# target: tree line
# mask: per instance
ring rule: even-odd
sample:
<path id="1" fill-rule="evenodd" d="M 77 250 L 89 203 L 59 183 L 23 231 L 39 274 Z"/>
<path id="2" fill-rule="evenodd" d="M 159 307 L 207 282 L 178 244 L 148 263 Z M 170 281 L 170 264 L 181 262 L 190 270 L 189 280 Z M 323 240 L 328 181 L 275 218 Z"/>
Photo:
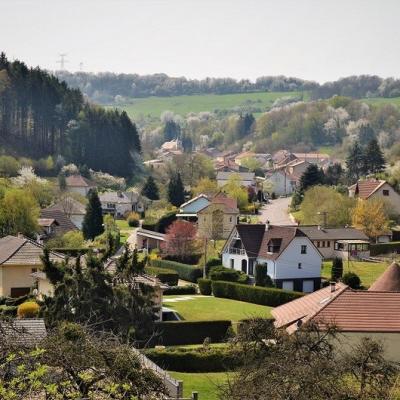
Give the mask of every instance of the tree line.
<path id="1" fill-rule="evenodd" d="M 69 88 L 67 84 L 40 68 L 28 68 L 23 62 L 17 61 L 10 62 L 4 53 L 0 53 L 0 144 L 16 153 L 34 158 L 41 158 L 50 155 L 62 155 L 69 161 L 78 165 L 85 164 L 90 168 L 122 176 L 130 176 L 136 171 L 135 157 L 141 150 L 137 129 L 125 112 L 105 109 L 87 104 L 80 90 Z"/>

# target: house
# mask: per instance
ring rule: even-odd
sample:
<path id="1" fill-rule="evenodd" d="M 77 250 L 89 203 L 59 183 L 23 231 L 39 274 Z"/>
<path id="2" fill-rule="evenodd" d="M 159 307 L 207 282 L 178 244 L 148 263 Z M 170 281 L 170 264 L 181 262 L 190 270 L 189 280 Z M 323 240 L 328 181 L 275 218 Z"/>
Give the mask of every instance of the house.
<path id="1" fill-rule="evenodd" d="M 166 165 L 164 161 L 160 159 L 153 159 L 151 160 L 145 161 L 143 164 L 153 171 L 159 171 L 165 169 Z"/>
<path id="2" fill-rule="evenodd" d="M 239 180 L 241 185 L 246 187 L 255 186 L 255 173 L 253 172 L 227 172 L 219 171 L 216 178 L 218 186 L 221 187 L 227 184 L 229 180 L 232 176 L 238 177 L 238 181 Z"/>
<path id="3" fill-rule="evenodd" d="M 319 167 L 323 167 L 329 164 L 331 160 L 329 155 L 325 153 L 293 153 L 297 160 L 300 160 L 305 161 L 311 164 L 315 164 L 319 166 Z"/>
<path id="4" fill-rule="evenodd" d="M 31 274 L 41 270 L 42 266 L 41 257 L 43 253 L 43 246 L 36 242 L 22 236 L 7 236 L 0 239 L 0 296 L 20 297 L 29 293 L 34 285 L 35 279 Z M 65 259 L 64 255 L 54 252 L 50 252 L 50 259 L 53 261 L 62 261 Z"/>
<path id="5" fill-rule="evenodd" d="M 366 180 L 360 180 L 355 184 L 348 188 L 350 197 L 356 197 L 363 200 L 376 199 L 382 199 L 386 201 L 392 208 L 395 214 L 400 214 L 400 195 L 394 190 L 392 186 L 388 184 L 385 180 L 368 179 Z"/>
<path id="6" fill-rule="evenodd" d="M 144 202 L 139 194 L 136 192 L 109 191 L 111 192 L 104 192 L 99 195 L 99 198 L 101 203 L 103 214 L 110 214 L 117 218 L 122 218 L 126 214 L 133 211 L 138 212 L 143 212 L 145 208 Z"/>
<path id="7" fill-rule="evenodd" d="M 268 268 L 267 272 L 277 287 L 284 289 L 311 292 L 320 288 L 321 280 L 321 273 L 322 255 L 302 230 L 296 226 L 274 226 L 267 224 L 238 224 L 231 233 L 222 250 L 222 260 L 225 267 L 242 271 L 250 275 L 254 275 L 256 263 L 267 264 Z"/>
<path id="8" fill-rule="evenodd" d="M 344 259 L 364 259 L 370 257 L 370 245 L 369 238 L 360 230 L 351 227 L 337 228 L 326 228 L 314 225 L 315 226 L 300 226 L 301 229 L 308 237 L 318 249 L 322 255 L 324 259 L 331 259 L 337 257 Z"/>
<path id="9" fill-rule="evenodd" d="M 32 348 L 36 347 L 38 343 L 46 337 L 47 333 L 44 320 L 41 318 L 28 318 L 16 319 L 18 318 L 10 320 L 3 320 L 0 324 L 0 335 L 1 341 L 7 342 L 14 346 L 17 345 L 23 347 L 27 347 Z"/>
<path id="10" fill-rule="evenodd" d="M 237 223 L 239 212 L 236 200 L 229 198 L 222 193 L 219 193 L 212 198 L 210 203 L 203 208 L 198 213 L 198 236 L 205 238 L 219 240 L 228 238 L 230 233 Z"/>
<path id="11" fill-rule="evenodd" d="M 136 232 L 136 245 L 138 249 L 146 250 L 147 253 L 152 250 L 161 248 L 162 244 L 165 240 L 165 234 L 140 228 Z"/>
<path id="12" fill-rule="evenodd" d="M 81 203 L 69 196 L 65 196 L 56 203 L 40 211 L 42 216 L 61 216 L 61 214 L 53 213 L 57 211 L 62 212 L 78 229 L 82 229 L 82 225 L 84 217 L 86 213 L 85 205 Z"/>
<path id="13" fill-rule="evenodd" d="M 180 206 L 180 210 L 178 214 L 177 213 L 177 218 L 181 218 L 190 221 L 197 221 L 197 216 L 198 212 L 211 203 L 211 202 L 208 196 L 204 194 L 200 194 L 184 203 Z"/>
<path id="14" fill-rule="evenodd" d="M 87 195 L 91 189 L 96 189 L 97 185 L 92 181 L 86 178 L 79 174 L 74 174 L 76 175 L 71 175 L 66 177 L 66 187 L 68 191 L 70 191 L 78 193 L 83 196 L 87 196 Z"/>
<path id="15" fill-rule="evenodd" d="M 335 325 L 340 334 L 337 338 L 342 349 L 351 351 L 361 337 L 370 337 L 376 339 L 383 343 L 387 358 L 396 362 L 400 362 L 400 290 L 392 291 L 393 287 L 388 285 L 387 277 L 381 276 L 375 284 L 380 290 L 354 290 L 342 283 L 336 283 L 300 298 L 275 308 L 271 312 L 274 319 L 275 327 L 285 329 L 290 334 L 294 333 L 302 326 L 308 323 L 317 324 L 322 331 L 329 325 Z M 399 266 L 391 264 L 388 275 L 393 273 L 398 274 Z"/>
<path id="16" fill-rule="evenodd" d="M 62 236 L 66 233 L 71 231 L 75 231 L 79 230 L 63 211 L 59 210 L 47 209 L 41 209 L 40 212 L 40 217 L 38 220 L 38 224 L 41 229 L 38 235 L 39 241 L 45 241 L 52 238 Z"/>
<path id="17" fill-rule="evenodd" d="M 271 192 L 275 193 L 275 195 L 280 196 L 284 196 L 291 195 L 295 191 L 298 184 L 298 179 L 293 176 L 288 174 L 284 168 L 282 169 L 277 169 L 266 173 L 266 180 L 270 182 L 272 186 Z"/>

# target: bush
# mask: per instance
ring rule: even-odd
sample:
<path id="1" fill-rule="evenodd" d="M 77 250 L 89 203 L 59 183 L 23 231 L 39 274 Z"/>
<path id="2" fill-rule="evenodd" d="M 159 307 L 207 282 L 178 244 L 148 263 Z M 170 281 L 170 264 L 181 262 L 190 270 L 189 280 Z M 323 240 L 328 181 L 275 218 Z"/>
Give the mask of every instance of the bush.
<path id="1" fill-rule="evenodd" d="M 212 292 L 211 281 L 212 280 L 208 279 L 199 278 L 198 281 L 199 289 L 201 294 L 203 295 L 207 295 L 207 296 L 211 295 Z"/>
<path id="2" fill-rule="evenodd" d="M 235 270 L 223 267 L 224 266 L 217 266 L 219 267 L 214 267 L 210 269 L 209 278 L 214 281 L 223 281 L 236 282 L 244 284 L 246 284 L 248 280 L 248 276 L 242 272 Z"/>
<path id="3" fill-rule="evenodd" d="M 150 260 L 151 266 L 161 268 L 166 268 L 174 271 L 178 273 L 180 279 L 195 283 L 197 282 L 197 279 L 203 276 L 203 272 L 201 268 L 189 265 L 167 260 L 162 260 L 156 259 L 158 260 Z"/>
<path id="4" fill-rule="evenodd" d="M 139 214 L 135 213 L 136 212 L 131 212 L 126 219 L 129 226 L 132 227 L 139 227 L 140 223 L 140 218 Z"/>
<path id="5" fill-rule="evenodd" d="M 1 316 L 12 317 L 16 317 L 17 315 L 17 306 L 14 306 L 0 305 L 0 314 Z"/>
<path id="6" fill-rule="evenodd" d="M 206 276 L 208 276 L 210 271 L 213 268 L 211 267 L 222 266 L 222 260 L 219 258 L 210 258 L 206 263 L 205 270 L 206 268 Z"/>
<path id="7" fill-rule="evenodd" d="M 17 314 L 19 318 L 33 318 L 37 317 L 38 313 L 39 313 L 40 307 L 36 302 L 32 301 L 28 301 L 19 305 L 17 309 Z"/>
<path id="8" fill-rule="evenodd" d="M 358 275 L 352 272 L 347 272 L 347 273 L 343 275 L 342 280 L 343 283 L 347 285 L 353 289 L 357 289 L 360 288 L 361 284 L 361 281 Z"/>
<path id="9" fill-rule="evenodd" d="M 145 267 L 145 272 L 150 275 L 154 276 L 159 279 L 162 283 L 168 284 L 170 286 L 177 286 L 179 278 L 179 276 L 176 272 L 172 270 L 154 267 Z"/>
<path id="10" fill-rule="evenodd" d="M 212 284 L 212 292 L 215 297 L 227 298 L 246 302 L 275 307 L 293 300 L 302 297 L 302 293 L 280 289 L 274 288 L 267 288 L 240 284 L 231 282 L 213 281 Z"/>
<path id="11" fill-rule="evenodd" d="M 332 262 L 331 275 L 331 279 L 332 281 L 336 281 L 340 279 L 342 277 L 343 273 L 343 262 L 341 258 L 335 257 L 333 261 Z"/>
<path id="12" fill-rule="evenodd" d="M 79 248 L 53 248 L 51 249 L 52 251 L 67 255 L 68 256 L 73 257 L 77 257 L 85 254 L 89 252 L 90 249 L 88 248 L 81 247 Z"/>
<path id="13" fill-rule="evenodd" d="M 371 244 L 370 247 L 370 255 L 373 256 L 390 253 L 400 253 L 400 243 L 398 240 L 397 242 L 381 243 L 375 244 Z"/>
<path id="14" fill-rule="evenodd" d="M 145 355 L 158 365 L 165 369 L 181 372 L 221 372 L 235 369 L 241 365 L 240 358 L 237 353 L 228 348 L 211 347 L 207 348 L 202 347 L 198 348 L 185 348 L 151 349 L 145 351 Z"/>
<path id="15" fill-rule="evenodd" d="M 255 282 L 256 286 L 266 287 L 266 277 L 268 276 L 267 271 L 268 271 L 268 267 L 266 263 L 260 264 L 257 263 L 255 267 Z"/>
<path id="16" fill-rule="evenodd" d="M 197 293 L 196 287 L 193 285 L 187 285 L 183 286 L 174 286 L 167 288 L 169 289 L 164 290 L 164 295 L 196 295 Z"/>
<path id="17" fill-rule="evenodd" d="M 215 321 L 182 321 L 160 322 L 156 324 L 156 329 L 160 334 L 159 343 L 167 346 L 174 345 L 202 344 L 206 338 L 210 338 L 212 343 L 222 342 L 227 338 L 228 330 L 229 332 L 232 325 L 230 320 L 217 320 Z"/>

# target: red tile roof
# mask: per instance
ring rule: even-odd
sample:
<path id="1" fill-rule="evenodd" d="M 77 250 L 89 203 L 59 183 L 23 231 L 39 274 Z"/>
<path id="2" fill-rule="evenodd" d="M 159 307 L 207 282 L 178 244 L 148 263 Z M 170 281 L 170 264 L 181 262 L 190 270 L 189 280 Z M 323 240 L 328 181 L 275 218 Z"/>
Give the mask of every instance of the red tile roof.
<path id="1" fill-rule="evenodd" d="M 212 199 L 211 202 L 215 204 L 223 204 L 232 209 L 237 209 L 237 200 L 229 197 L 225 195 L 226 194 L 222 192 L 218 192 Z"/>
<path id="2" fill-rule="evenodd" d="M 349 188 L 356 190 L 355 191 L 355 195 L 362 199 L 366 200 L 382 186 L 387 182 L 384 180 L 377 180 L 373 179 L 371 180 L 365 180 L 359 181 L 354 185 Z"/>
<path id="3" fill-rule="evenodd" d="M 375 282 L 371 286 L 368 290 L 371 291 L 381 291 L 396 292 L 400 292 L 400 265 L 395 262 L 393 262 Z"/>
<path id="4" fill-rule="evenodd" d="M 67 186 L 72 187 L 95 187 L 96 185 L 95 183 L 84 177 L 80 175 L 71 175 L 67 177 L 66 178 L 66 182 Z"/>

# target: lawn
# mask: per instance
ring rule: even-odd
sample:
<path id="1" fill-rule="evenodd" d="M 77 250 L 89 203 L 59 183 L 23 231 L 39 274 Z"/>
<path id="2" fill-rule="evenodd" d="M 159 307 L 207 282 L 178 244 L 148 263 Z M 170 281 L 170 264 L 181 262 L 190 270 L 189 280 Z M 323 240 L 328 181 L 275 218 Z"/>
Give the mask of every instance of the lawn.
<path id="1" fill-rule="evenodd" d="M 360 99 L 364 102 L 368 104 L 379 105 L 388 104 L 392 104 L 398 106 L 400 106 L 400 97 L 390 98 L 377 97 L 375 98 L 366 98 Z"/>
<path id="2" fill-rule="evenodd" d="M 168 372 L 172 377 L 178 380 L 183 380 L 183 392 L 184 397 L 190 398 L 193 391 L 197 391 L 199 394 L 199 400 L 218 400 L 218 386 L 226 382 L 230 374 L 225 372 L 217 373 L 190 373 L 172 372 Z"/>
<path id="3" fill-rule="evenodd" d="M 120 230 L 120 240 L 121 244 L 125 244 L 126 241 L 129 236 L 134 228 L 130 227 L 127 222 L 126 220 L 116 220 L 116 223 L 118 227 Z"/>
<path id="4" fill-rule="evenodd" d="M 388 265 L 387 263 L 378 263 L 355 261 L 350 261 L 349 263 L 345 260 L 343 260 L 343 267 L 344 273 L 349 272 L 353 272 L 357 274 L 360 278 L 363 286 L 368 287 L 384 272 Z M 324 278 L 330 279 L 331 271 L 332 261 L 324 261 L 323 265 L 322 274 Z"/>
<path id="5" fill-rule="evenodd" d="M 159 97 L 137 98 L 133 99 L 128 103 L 117 108 L 125 110 L 131 118 L 136 118 L 140 116 L 147 116 L 155 118 L 159 118 L 162 113 L 167 110 L 172 111 L 183 116 L 191 112 L 197 113 L 202 111 L 229 110 L 238 106 L 246 106 L 260 108 L 263 112 L 270 109 L 275 100 L 282 97 L 293 96 L 300 96 L 302 92 L 257 92 L 253 93 L 246 93 L 217 95 L 213 94 L 203 95 L 189 95 L 166 97 Z M 307 92 L 304 97 L 308 97 Z"/>
<path id="6" fill-rule="evenodd" d="M 229 299 L 217 298 L 210 296 L 204 296 L 194 295 L 192 296 L 164 296 L 164 306 L 168 307 L 177 311 L 184 320 L 230 320 L 234 322 L 252 317 L 261 317 L 270 318 L 271 307 L 248 303 Z M 183 300 L 172 302 L 173 299 L 185 298 L 186 297 L 190 297 L 190 300 Z"/>

